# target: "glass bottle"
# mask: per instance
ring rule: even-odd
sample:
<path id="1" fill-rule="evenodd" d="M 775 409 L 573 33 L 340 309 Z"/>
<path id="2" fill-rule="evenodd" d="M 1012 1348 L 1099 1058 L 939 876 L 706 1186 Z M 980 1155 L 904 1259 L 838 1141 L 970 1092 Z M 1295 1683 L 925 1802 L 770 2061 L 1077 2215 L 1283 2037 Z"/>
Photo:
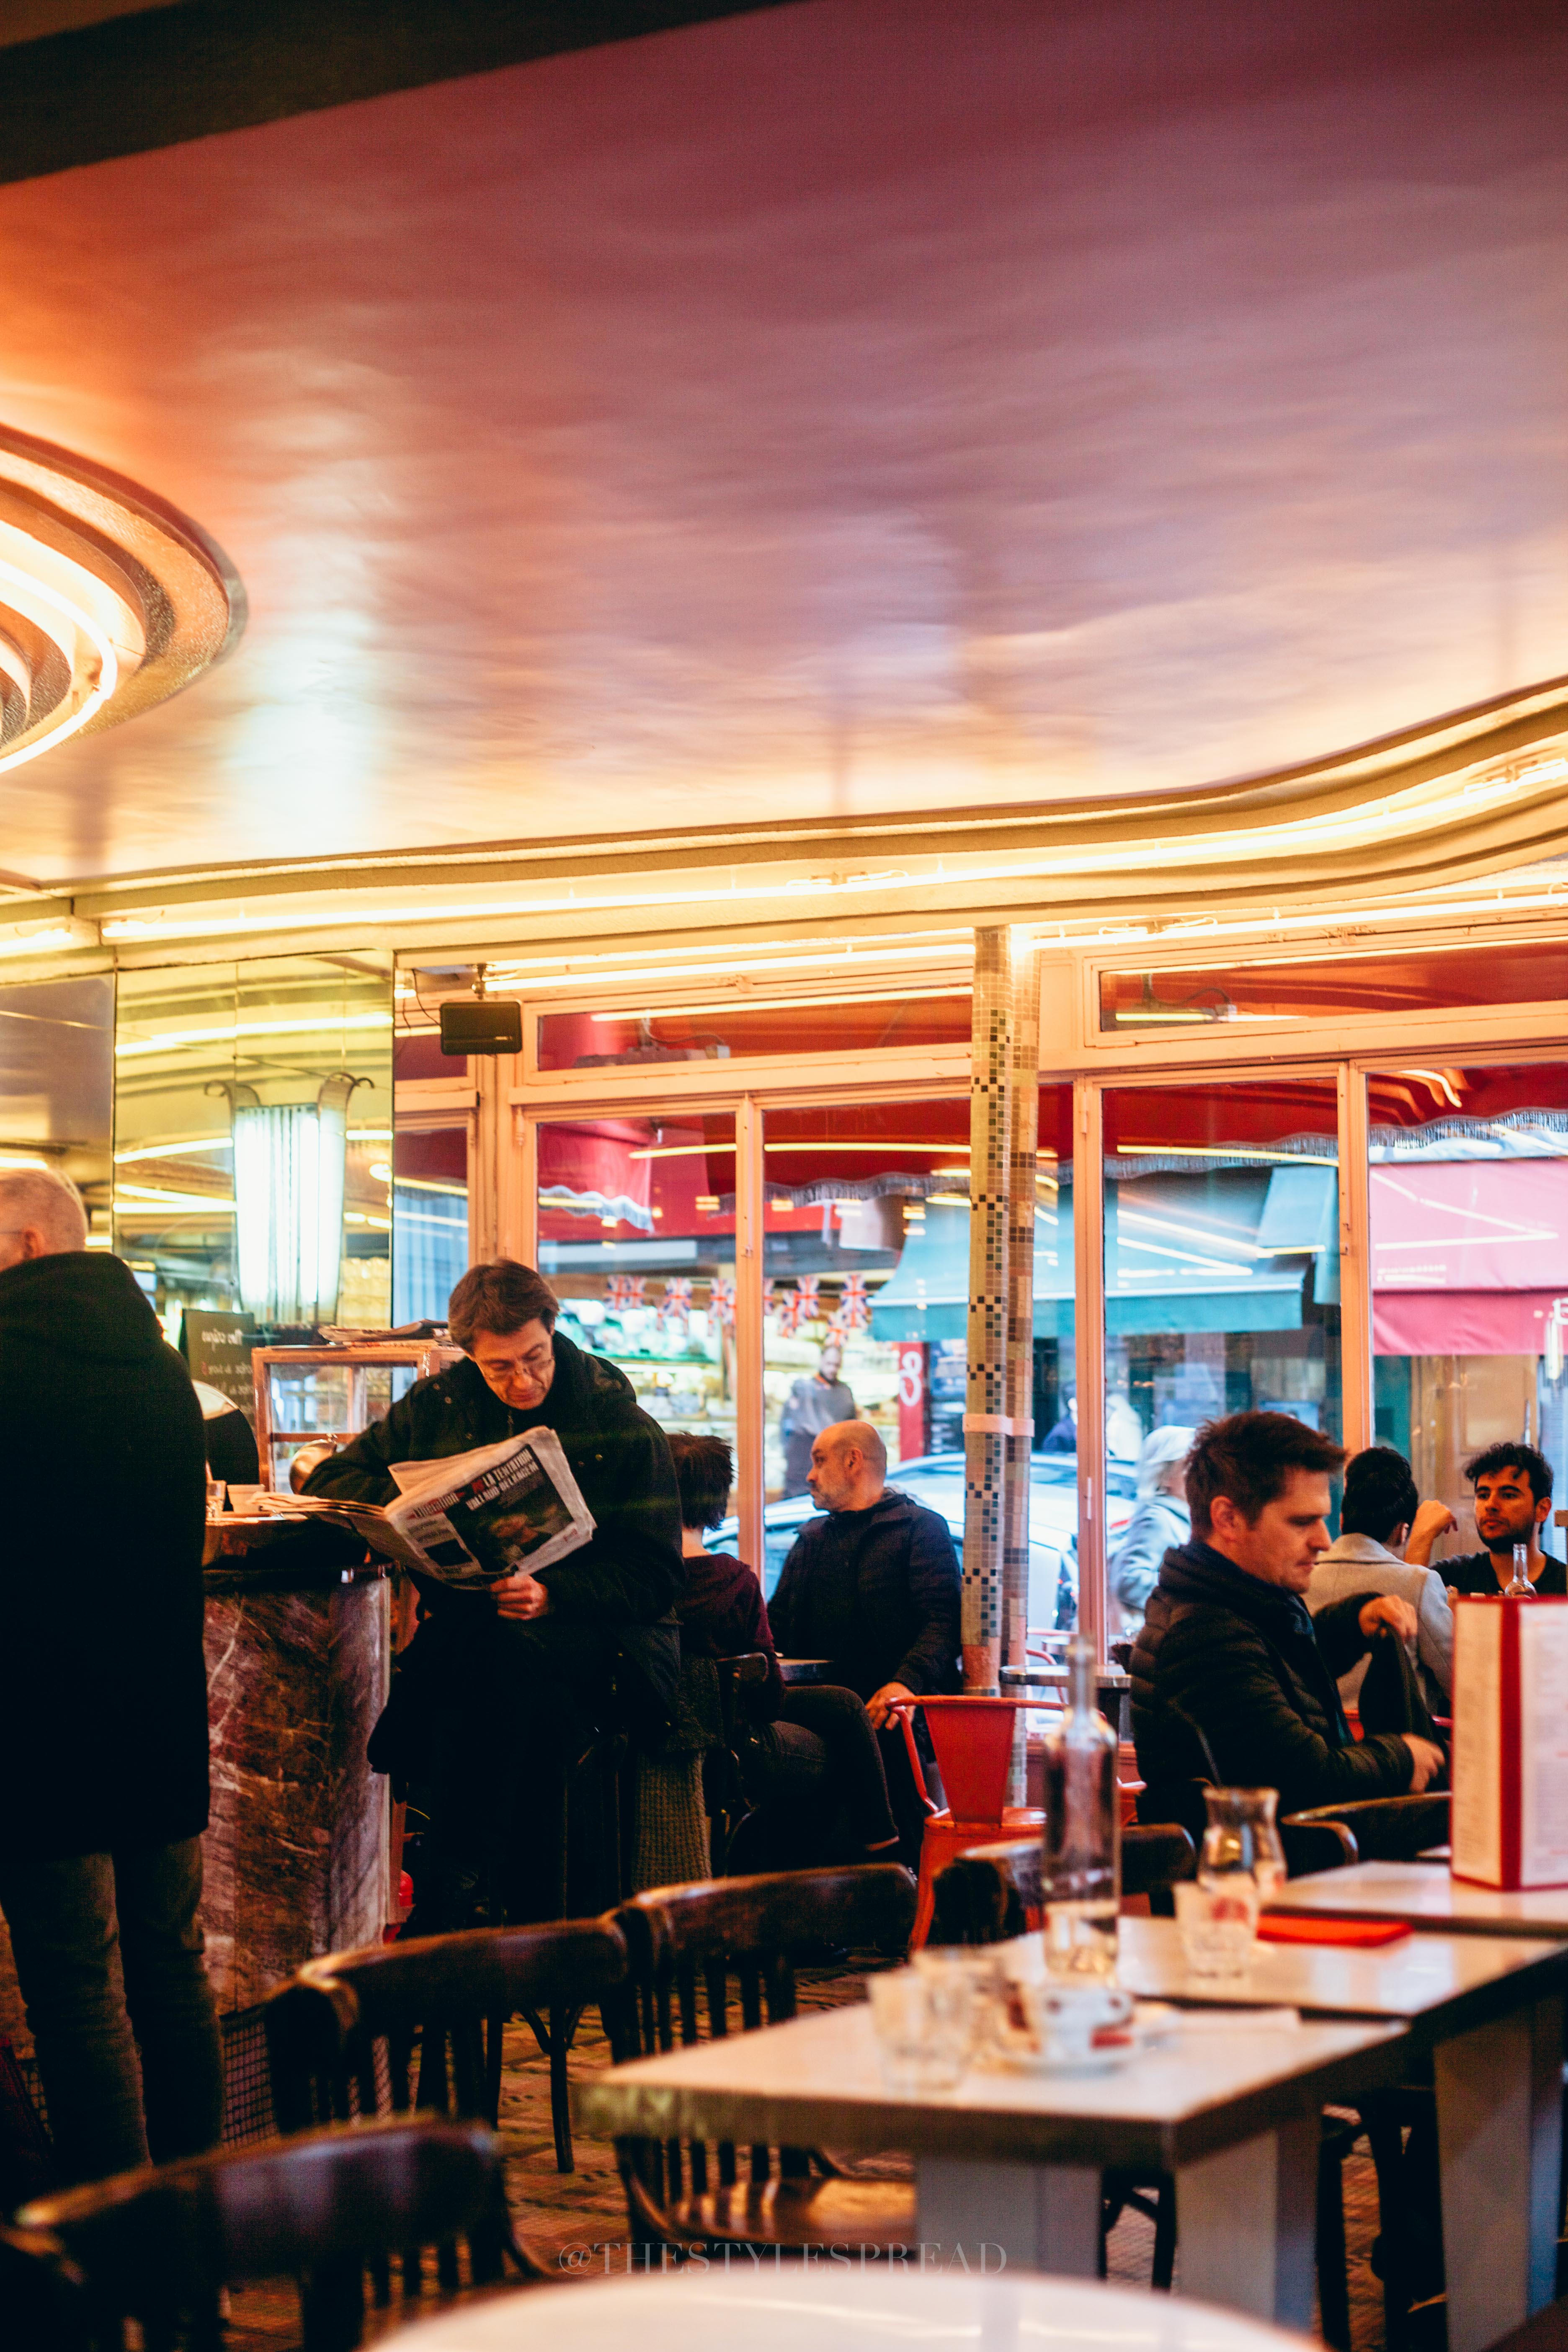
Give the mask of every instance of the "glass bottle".
<path id="1" fill-rule="evenodd" d="M 1198 1870 L 1199 1883 L 1218 1892 L 1226 1879 L 1243 1875 L 1256 1883 L 1258 1903 L 1266 1906 L 1287 1875 L 1283 1848 L 1276 1821 L 1278 1791 L 1272 1789 L 1210 1788 L 1205 1790 L 1207 1821 Z"/>
<path id="2" fill-rule="evenodd" d="M 1095 1706 L 1095 1649 L 1089 1639 L 1079 1633 L 1068 1644 L 1068 1703 L 1065 1717 L 1045 1739 L 1042 1904 L 1045 1959 L 1051 1975 L 1109 1978 L 1115 1976 L 1121 1887 L 1117 1735 Z"/>
<path id="3" fill-rule="evenodd" d="M 1528 1575 L 1528 1546 L 1517 1542 L 1512 1548 L 1512 1577 L 1504 1589 L 1504 1597 L 1533 1600 L 1537 1595 Z"/>

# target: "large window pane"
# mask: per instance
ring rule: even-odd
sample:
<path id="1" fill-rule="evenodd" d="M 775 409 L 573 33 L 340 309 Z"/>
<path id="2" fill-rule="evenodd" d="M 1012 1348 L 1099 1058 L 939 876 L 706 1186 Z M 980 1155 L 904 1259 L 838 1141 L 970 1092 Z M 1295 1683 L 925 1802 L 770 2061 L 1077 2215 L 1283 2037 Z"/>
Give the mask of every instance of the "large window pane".
<path id="1" fill-rule="evenodd" d="M 1126 1531 L 1138 1498 L 1140 1454 L 1155 1431 L 1192 1429 L 1206 1418 L 1245 1409 L 1281 1410 L 1337 1438 L 1342 1433 L 1336 1089 L 1328 1082 L 1270 1080 L 1238 1084 L 1204 1076 L 1177 1087 L 1108 1090 L 1104 1102 L 1107 1515 L 1112 1635 L 1139 1622 L 1142 1607 L 1118 1596 L 1119 1561 L 1129 1570 Z M 1152 1486 L 1152 1463 L 1145 1462 L 1143 1486 Z"/>
<path id="2" fill-rule="evenodd" d="M 1376 1433 L 1410 1456 L 1422 1493 L 1447 1501 L 1459 1517 L 1459 1534 L 1438 1542 L 1437 1558 L 1477 1548 L 1471 1495 L 1462 1469 L 1472 1454 L 1499 1439 L 1534 1441 L 1560 1472 L 1568 1457 L 1568 1382 L 1563 1376 L 1563 1332 L 1568 1321 L 1568 1069 L 1557 1063 L 1519 1066 L 1410 1068 L 1369 1080 L 1370 1195 Z M 1550 1520 L 1542 1531 L 1542 1547 L 1562 1557 L 1562 1536 Z"/>
<path id="3" fill-rule="evenodd" d="M 437 1036 L 398 1034 L 394 1049 L 395 1085 L 399 1091 L 395 1150 L 386 1156 L 393 1165 L 393 1322 L 401 1327 L 418 1320 L 445 1321 L 450 1292 L 468 1264 L 468 1135 L 467 1121 L 442 1126 L 412 1091 L 425 1082 L 461 1079 L 471 1066 L 466 1060 L 443 1056 Z"/>
<path id="4" fill-rule="evenodd" d="M 577 1343 L 615 1361 L 631 1381 L 640 1402 L 667 1429 L 711 1433 L 735 1443 L 735 1125 L 732 1114 L 631 1114 L 542 1123 L 538 1130 L 538 1263 L 563 1301 L 562 1330 Z"/>

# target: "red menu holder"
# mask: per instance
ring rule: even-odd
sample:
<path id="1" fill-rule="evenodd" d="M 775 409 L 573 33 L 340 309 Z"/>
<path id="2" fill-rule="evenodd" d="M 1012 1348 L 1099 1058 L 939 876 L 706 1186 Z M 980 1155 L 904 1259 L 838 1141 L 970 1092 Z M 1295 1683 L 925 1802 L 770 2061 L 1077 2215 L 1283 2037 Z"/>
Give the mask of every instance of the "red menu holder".
<path id="1" fill-rule="evenodd" d="M 1568 1885 L 1568 1599 L 1509 1600 L 1455 1596 L 1451 1869 L 1454 1878 L 1508 1892 Z"/>

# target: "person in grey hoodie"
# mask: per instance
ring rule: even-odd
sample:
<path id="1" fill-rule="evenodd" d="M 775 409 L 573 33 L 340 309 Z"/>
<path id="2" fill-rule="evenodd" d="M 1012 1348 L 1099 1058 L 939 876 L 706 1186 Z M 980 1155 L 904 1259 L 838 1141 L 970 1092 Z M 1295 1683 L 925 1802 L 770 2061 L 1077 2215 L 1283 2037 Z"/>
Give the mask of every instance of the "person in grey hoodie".
<path id="1" fill-rule="evenodd" d="M 1440 1501 L 1421 1502 L 1409 1462 L 1394 1448 L 1378 1444 L 1355 1455 L 1346 1466 L 1340 1537 L 1314 1566 L 1305 1598 L 1312 1615 L 1355 1591 L 1392 1595 L 1408 1601 L 1417 1613 L 1416 1664 L 1423 1693 L 1435 1714 L 1447 1714 L 1452 1678 L 1453 1620 L 1447 1590 L 1439 1573 L 1428 1565 L 1434 1541 L 1457 1525 L 1453 1513 Z M 1368 1661 L 1363 1656 L 1339 1679 L 1342 1703 L 1355 1704 Z"/>

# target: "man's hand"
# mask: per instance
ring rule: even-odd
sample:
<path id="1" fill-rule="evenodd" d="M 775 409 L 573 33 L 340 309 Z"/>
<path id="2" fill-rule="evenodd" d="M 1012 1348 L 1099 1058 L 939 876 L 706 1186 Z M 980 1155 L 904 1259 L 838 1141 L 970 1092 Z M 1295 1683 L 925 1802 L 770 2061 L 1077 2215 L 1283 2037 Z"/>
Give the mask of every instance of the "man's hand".
<path id="1" fill-rule="evenodd" d="M 521 1570 L 500 1580 L 491 1588 L 497 1601 L 498 1614 L 502 1618 L 514 1621 L 530 1621 L 546 1613 L 550 1605 L 548 1590 L 528 1571 Z"/>
<path id="2" fill-rule="evenodd" d="M 1458 1525 L 1455 1515 L 1444 1502 L 1434 1499 L 1418 1504 L 1404 1552 L 1405 1564 L 1429 1567 L 1432 1547 L 1438 1537 L 1456 1530 Z"/>
<path id="3" fill-rule="evenodd" d="M 1415 1640 L 1419 1630 L 1416 1611 L 1408 1602 L 1393 1596 L 1380 1596 L 1367 1602 L 1359 1613 L 1358 1623 L 1363 1636 L 1370 1641 L 1381 1626 L 1387 1625 L 1402 1641 Z"/>
<path id="4" fill-rule="evenodd" d="M 868 1716 L 874 1729 L 879 1730 L 886 1727 L 894 1720 L 893 1710 L 895 1702 L 913 1700 L 917 1695 L 898 1681 L 889 1681 L 876 1691 L 866 1704 Z"/>
<path id="5" fill-rule="evenodd" d="M 1435 1744 L 1415 1735 L 1406 1733 L 1399 1735 L 1412 1753 L 1413 1766 L 1410 1792 L 1418 1794 L 1424 1792 L 1434 1777 L 1446 1769 L 1447 1759 L 1442 1749 Z"/>

